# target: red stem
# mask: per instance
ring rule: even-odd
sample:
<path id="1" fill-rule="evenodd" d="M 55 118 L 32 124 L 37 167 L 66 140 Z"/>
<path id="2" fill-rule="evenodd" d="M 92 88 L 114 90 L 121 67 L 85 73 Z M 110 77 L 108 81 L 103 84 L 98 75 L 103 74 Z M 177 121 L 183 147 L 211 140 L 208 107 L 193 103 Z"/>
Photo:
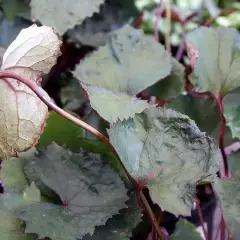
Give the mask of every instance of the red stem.
<path id="1" fill-rule="evenodd" d="M 200 222 L 201 225 L 204 233 L 205 239 L 206 240 L 208 240 L 208 234 L 206 229 L 204 225 L 204 220 L 201 209 L 200 204 L 200 200 L 198 199 L 196 199 L 196 206 Z"/>
<path id="2" fill-rule="evenodd" d="M 218 108 L 219 106 L 221 121 L 221 125 L 219 137 L 219 145 L 223 160 L 224 173 L 224 177 L 227 178 L 229 178 L 229 170 L 227 157 L 224 146 L 224 140 L 225 132 L 226 120 L 224 114 L 224 108 L 222 102 L 222 97 L 220 96 L 216 97 L 215 97 L 217 102 Z"/>
<path id="3" fill-rule="evenodd" d="M 221 240 L 225 240 L 225 234 L 226 236 L 225 231 L 225 224 L 223 216 L 221 216 L 221 223 L 220 221 L 221 229 L 221 233 L 220 238 Z"/>

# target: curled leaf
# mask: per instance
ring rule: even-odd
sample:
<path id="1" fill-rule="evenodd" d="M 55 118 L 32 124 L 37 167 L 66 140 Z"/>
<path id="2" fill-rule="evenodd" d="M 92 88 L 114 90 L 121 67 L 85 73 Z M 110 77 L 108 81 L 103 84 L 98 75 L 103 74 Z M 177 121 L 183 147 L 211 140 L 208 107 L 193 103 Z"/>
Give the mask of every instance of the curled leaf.
<path id="1" fill-rule="evenodd" d="M 42 131 L 45 125 L 45 122 L 48 115 L 48 108 L 36 95 L 36 94 L 25 85 L 13 79 L 0 79 L 0 127 L 1 131 L 0 136 L 0 159 L 6 159 L 15 156 L 20 152 L 27 150 L 37 142 Z M 39 27 L 33 25 L 26 29 L 22 30 L 16 39 L 9 47 L 6 51 L 3 57 L 2 69 L 6 71 L 12 72 L 25 77 L 35 82 L 40 86 L 43 74 L 46 74 L 56 62 L 57 58 L 60 54 L 60 46 L 61 42 L 50 27 L 45 26 Z M 46 94 L 45 98 L 50 98 Z"/>

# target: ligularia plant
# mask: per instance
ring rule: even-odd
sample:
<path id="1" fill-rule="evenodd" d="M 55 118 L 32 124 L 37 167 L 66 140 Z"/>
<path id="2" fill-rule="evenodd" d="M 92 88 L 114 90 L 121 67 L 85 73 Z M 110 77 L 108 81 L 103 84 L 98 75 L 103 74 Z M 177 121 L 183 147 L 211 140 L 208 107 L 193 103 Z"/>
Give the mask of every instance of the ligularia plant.
<path id="1" fill-rule="evenodd" d="M 239 123 L 231 103 L 235 97 L 234 92 L 221 103 L 227 92 L 239 87 L 240 38 L 238 31 L 221 28 L 200 28 L 187 36 L 187 50 L 190 60 L 188 71 L 159 43 L 154 38 L 145 35 L 143 31 L 127 25 L 110 33 L 105 45 L 100 47 L 84 58 L 72 74 L 77 78 L 77 87 L 81 87 L 93 111 L 83 120 L 74 116 L 55 105 L 41 86 L 42 77 L 49 72 L 61 54 L 60 49 L 61 41 L 50 26 L 39 27 L 35 24 L 21 31 L 8 48 L 3 57 L 0 75 L 0 160 L 2 160 L 1 179 L 4 184 L 4 193 L 0 195 L 0 232 L 1 240 L 32 240 L 48 238 L 52 240 L 114 240 L 126 240 L 131 238 L 133 231 L 142 218 L 142 210 L 147 213 L 153 226 L 152 235 L 156 234 L 158 239 L 168 239 L 167 233 L 159 225 L 143 189 L 148 189 L 151 201 L 165 211 L 177 216 L 191 216 L 193 206 L 196 201 L 199 210 L 199 203 L 196 199 L 196 188 L 198 184 L 211 184 L 222 205 L 224 217 L 232 233 L 236 235 L 240 221 L 239 205 L 240 198 L 237 194 L 232 201 L 228 201 L 228 196 L 237 189 L 240 176 L 238 154 L 234 154 L 230 163 L 233 179 L 229 180 L 218 178 L 219 164 L 223 156 L 226 170 L 228 167 L 227 157 L 224 151 L 223 140 L 226 118 L 236 137 Z M 64 11 L 63 25 L 60 21 L 51 21 L 55 6 L 50 1 L 44 0 L 50 4 L 49 11 L 41 8 L 40 1 L 32 1 L 33 11 L 37 17 L 46 16 L 45 21 L 54 24 L 61 34 L 67 29 L 98 10 L 103 0 L 81 1 L 75 7 L 83 8 L 81 17 L 77 8 L 72 12 L 72 7 L 66 0 L 57 15 L 60 19 Z M 197 119 L 187 104 L 193 106 L 198 110 L 204 103 L 211 110 L 211 118 L 218 114 L 221 119 L 220 150 L 211 130 L 210 123 L 207 129 L 203 126 L 209 116 L 208 111 Z M 181 234 L 189 230 L 196 239 L 201 239 L 191 223 L 181 219 L 177 225 L 177 229 L 170 239 L 190 239 Z M 139 93 L 145 90 L 165 99 L 169 98 L 171 103 L 161 107 L 139 97 Z M 195 90 L 207 95 L 203 103 L 192 99 L 192 95 L 181 94 L 185 86 L 186 91 L 199 95 Z M 209 42 L 214 46 L 209 54 Z M 48 107 L 53 111 L 48 119 Z M 98 122 L 92 120 L 93 116 L 97 117 Z M 217 112 L 217 103 L 221 114 Z M 100 121 L 101 127 L 95 127 Z M 223 113 L 223 102 L 226 109 Z M 174 86 L 171 92 L 170 86 Z"/>
<path id="2" fill-rule="evenodd" d="M 46 120 L 48 116 L 48 107 L 37 97 L 35 93 L 24 84 L 18 81 L 8 78 L 0 79 L 0 130 L 0 159 L 4 159 L 15 156 L 20 152 L 24 151 L 36 144 L 44 128 Z M 44 74 L 48 73 L 51 68 L 56 62 L 57 58 L 60 54 L 60 48 L 61 42 L 51 28 L 46 26 L 38 27 L 35 24 L 30 27 L 21 31 L 15 41 L 9 46 L 4 55 L 1 68 L 5 71 L 21 75 L 40 85 Z M 46 93 L 46 98 L 48 98 Z"/>

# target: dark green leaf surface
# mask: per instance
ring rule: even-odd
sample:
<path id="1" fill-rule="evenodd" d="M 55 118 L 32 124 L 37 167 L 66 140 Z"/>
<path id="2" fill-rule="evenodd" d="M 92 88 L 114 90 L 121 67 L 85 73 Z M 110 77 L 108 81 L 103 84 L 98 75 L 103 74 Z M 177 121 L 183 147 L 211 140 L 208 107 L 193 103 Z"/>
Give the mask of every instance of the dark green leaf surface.
<path id="1" fill-rule="evenodd" d="M 132 236 L 132 231 L 137 225 L 141 220 L 142 214 L 141 209 L 137 206 L 136 202 L 136 198 L 135 194 L 132 194 L 131 199 L 127 201 L 127 206 L 128 208 L 121 210 L 120 209 L 120 214 L 116 215 L 115 215 L 107 221 L 105 226 L 101 226 L 96 228 L 94 233 L 93 236 L 87 235 L 82 239 L 85 240 L 129 240 Z"/>
<path id="2" fill-rule="evenodd" d="M 15 211 L 21 207 L 25 205 L 28 205 L 40 201 L 40 193 L 38 189 L 36 187 L 34 183 L 33 183 L 22 192 L 24 193 L 18 194 L 13 192 L 5 193 L 1 195 L 0 196 L 0 228 L 1 240 L 35 240 L 37 239 L 36 235 L 28 234 L 24 233 L 24 228 L 22 222 L 16 218 Z"/>
<path id="3" fill-rule="evenodd" d="M 180 112 L 181 113 L 187 115 L 190 119 L 194 120 L 196 124 L 202 132 L 206 132 L 213 137 L 217 137 L 218 140 L 218 133 L 217 136 L 216 136 L 212 134 L 220 122 L 220 113 L 215 101 L 213 99 L 209 98 L 198 98 L 188 95 L 180 95 L 180 96 L 170 103 L 171 104 L 166 105 L 167 108 L 170 108 Z"/>
<path id="4" fill-rule="evenodd" d="M 106 46 L 100 48 L 89 57 L 85 58 L 77 68 L 75 74 L 78 79 L 87 92 L 90 100 L 91 106 L 105 119 L 110 122 L 114 122 L 118 120 L 128 119 L 129 117 L 133 117 L 135 113 L 139 113 L 150 106 L 147 102 L 137 99 L 135 95 L 160 80 L 164 78 L 170 73 L 172 66 L 170 55 L 165 51 L 163 46 L 157 43 L 153 38 L 145 36 L 142 31 L 133 28 L 128 25 L 118 30 L 112 32 L 109 36 Z"/>
<path id="5" fill-rule="evenodd" d="M 26 11 L 30 8 L 28 6 L 24 1 L 25 0 L 2 0 L 1 2 L 4 13 L 6 18 L 10 20 L 14 20 L 17 15 Z"/>
<path id="6" fill-rule="evenodd" d="M 196 231 L 196 227 L 195 225 L 191 223 L 186 220 L 181 219 L 177 222 L 176 227 L 176 228 L 174 232 L 170 237 L 171 240 L 202 240 L 202 238 L 199 232 Z"/>
<path id="7" fill-rule="evenodd" d="M 12 191 L 18 193 L 22 192 L 28 185 L 28 181 L 24 173 L 24 168 L 27 163 L 33 160 L 34 156 L 34 155 L 37 151 L 34 147 L 26 152 L 23 152 L 19 154 L 19 158 L 12 158 L 6 161 L 3 161 L 2 164 L 1 175 L 1 179 L 3 182 L 4 186 L 7 191 Z"/>
<path id="8" fill-rule="evenodd" d="M 147 90 L 151 96 L 155 96 L 162 100 L 165 100 L 174 98 L 184 91 L 185 78 L 185 73 L 184 66 L 177 61 L 173 58 L 172 57 L 172 61 L 173 67 L 171 73 L 165 78 L 161 80 L 152 86 L 148 89 Z"/>
<path id="9" fill-rule="evenodd" d="M 60 145 L 64 145 L 72 150 L 79 150 L 80 148 L 81 136 L 82 138 L 84 134 L 84 130 L 80 127 L 56 113 L 57 112 L 51 112 L 49 117 L 47 121 L 47 125 L 45 128 L 43 133 L 40 138 L 38 142 L 37 147 L 44 147 L 52 143 L 53 142 L 55 142 Z"/>
<path id="10" fill-rule="evenodd" d="M 26 167 L 33 168 L 43 184 L 44 184 L 58 194 L 64 206 L 47 203 L 35 203 L 21 208 L 18 212 L 18 217 L 27 222 L 26 232 L 38 234 L 39 238 L 49 237 L 53 240 L 74 240 L 77 238 L 81 238 L 86 234 L 93 234 L 95 227 L 104 224 L 112 215 L 117 214 L 120 209 L 126 207 L 125 202 L 127 199 L 126 190 L 123 183 L 115 172 L 110 167 L 107 161 L 98 155 L 89 153 L 72 153 L 55 144 L 51 144 L 47 149 L 41 151 L 33 163 Z"/>
<path id="11" fill-rule="evenodd" d="M 219 27 L 215 28 L 201 27 L 194 31 L 189 33 L 187 37 L 188 47 L 188 54 L 191 60 L 192 57 L 191 54 L 192 50 L 197 52 L 198 57 L 195 63 L 195 67 L 193 72 L 190 76 L 190 80 L 195 86 L 197 91 L 202 92 L 208 91 L 212 92 L 216 96 L 223 96 L 227 93 L 240 86 L 240 70 L 239 66 L 240 62 L 240 35 L 236 29 L 230 28 Z"/>
<path id="12" fill-rule="evenodd" d="M 198 129 L 194 122 L 187 117 L 171 109 L 152 108 L 144 111 L 142 114 L 138 114 L 132 119 L 121 122 L 119 121 L 111 126 L 109 133 L 110 140 L 130 174 L 149 188 L 152 200 L 161 206 L 161 208 L 176 215 L 190 215 L 192 206 L 195 196 L 195 187 L 197 182 L 207 177 L 210 177 L 218 171 L 218 162 L 221 157 L 219 150 L 214 140 Z"/>

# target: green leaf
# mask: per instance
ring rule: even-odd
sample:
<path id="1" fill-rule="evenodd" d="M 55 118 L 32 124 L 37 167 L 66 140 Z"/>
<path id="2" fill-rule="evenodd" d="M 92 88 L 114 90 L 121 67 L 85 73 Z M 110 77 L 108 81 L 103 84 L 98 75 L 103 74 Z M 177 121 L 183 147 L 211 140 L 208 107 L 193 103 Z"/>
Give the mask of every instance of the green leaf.
<path id="1" fill-rule="evenodd" d="M 72 28 L 76 25 L 81 23 L 87 17 L 91 17 L 94 12 L 99 12 L 99 7 L 105 0 L 91 0 L 91 2 L 88 0 L 81 0 L 77 1 L 73 0 L 62 0 L 60 4 L 56 4 L 51 0 L 40 0 L 42 1 L 35 0 L 31 0 L 31 13 L 33 17 L 39 20 L 42 24 L 54 27 L 60 35 L 63 35 L 68 29 Z"/>
<path id="2" fill-rule="evenodd" d="M 24 233 L 24 229 L 20 221 L 11 213 L 3 209 L 0 209 L 0 228 L 1 240 L 37 240 L 37 237 L 27 234 Z"/>
<path id="3" fill-rule="evenodd" d="M 198 181 L 215 174 L 219 170 L 218 162 L 221 157 L 219 150 L 214 140 L 204 133 L 200 132 L 195 123 L 186 116 L 174 111 L 170 109 L 152 108 L 144 111 L 142 114 L 138 114 L 132 119 L 121 122 L 119 121 L 111 126 L 109 133 L 110 141 L 114 147 L 130 174 L 136 179 L 149 188 L 152 200 L 158 204 L 163 209 L 176 215 L 190 215 L 192 206 L 195 196 L 195 187 Z"/>
<path id="4" fill-rule="evenodd" d="M 98 155 L 89 153 L 72 153 L 53 143 L 45 149 L 40 151 L 39 155 L 35 159 L 33 163 L 28 165 L 29 168 L 33 168 L 43 184 L 44 184 L 58 194 L 61 200 L 63 205 L 56 205 L 48 203 L 35 203 L 27 206 L 23 206 L 18 212 L 18 217 L 27 223 L 26 232 L 36 233 L 40 239 L 45 237 L 49 237 L 53 240 L 76 240 L 76 238 L 81 238 L 88 233 L 92 235 L 96 226 L 103 225 L 112 215 L 117 214 L 119 210 L 125 207 L 125 202 L 127 198 L 125 186 L 116 173 L 110 167 L 107 161 Z"/>
<path id="5" fill-rule="evenodd" d="M 132 236 L 132 232 L 133 230 L 141 220 L 142 214 L 141 209 L 137 206 L 136 201 L 135 202 L 136 197 L 133 193 L 131 197 L 127 202 L 127 206 L 128 208 L 120 210 L 120 214 L 116 215 L 115 215 L 110 219 L 107 221 L 105 226 L 102 226 L 96 227 L 94 234 L 91 237 L 89 234 L 84 237 L 83 240 L 129 240 Z"/>
<path id="6" fill-rule="evenodd" d="M 177 222 L 176 227 L 176 228 L 174 232 L 170 237 L 171 240 L 202 240 L 202 238 L 199 232 L 196 231 L 196 226 L 188 221 L 186 220 L 181 219 Z"/>
<path id="7" fill-rule="evenodd" d="M 168 108 L 170 108 L 180 112 L 181 113 L 187 115 L 190 119 L 194 120 L 199 129 L 203 132 L 206 132 L 213 137 L 217 137 L 218 140 L 218 137 L 219 133 L 215 134 L 212 133 L 215 133 L 216 126 L 220 123 L 220 113 L 215 101 L 211 98 L 198 98 L 188 95 L 181 95 L 169 104 L 165 105 Z"/>
<path id="8" fill-rule="evenodd" d="M 17 209 L 24 205 L 29 204 L 40 201 L 40 192 L 32 182 L 31 186 L 27 187 L 24 191 L 23 194 L 19 194 L 11 192 L 2 194 L 0 196 L 0 226 L 1 240 L 36 240 L 37 238 L 35 235 L 29 234 L 24 233 L 24 228 L 22 222 L 16 218 L 15 213 L 16 209 Z"/>
<path id="9" fill-rule="evenodd" d="M 6 161 L 3 161 L 2 164 L 1 175 L 1 179 L 3 182 L 4 186 L 7 190 L 8 191 L 13 191 L 17 193 L 21 192 L 28 186 L 28 182 L 23 170 L 26 164 L 31 161 L 34 157 L 34 152 L 35 154 L 37 149 L 33 148 L 25 152 L 23 152 L 19 154 L 19 158 L 12 158 Z"/>
<path id="10" fill-rule="evenodd" d="M 240 219 L 240 184 L 239 186 L 240 178 L 240 152 L 236 152 L 238 153 L 233 153 L 228 156 L 228 159 L 229 167 L 232 177 L 231 179 L 222 179 L 218 178 L 214 181 L 213 188 L 220 202 L 224 218 L 229 228 L 230 232 L 234 235 L 236 239 L 239 239 L 240 235 L 239 231 Z"/>
<path id="11" fill-rule="evenodd" d="M 170 73 L 172 66 L 170 55 L 165 51 L 163 46 L 158 43 L 152 38 L 143 35 L 142 30 L 138 30 L 126 25 L 126 26 L 111 33 L 107 42 L 106 46 L 100 48 L 90 56 L 84 59 L 76 69 L 75 74 L 79 79 L 81 84 L 87 92 L 90 100 L 91 106 L 98 112 L 100 116 L 110 122 L 126 119 L 135 115 L 135 113 L 140 113 L 145 109 L 151 107 L 147 102 L 136 98 L 135 95 L 155 83 L 159 80 L 164 78 Z"/>
<path id="12" fill-rule="evenodd" d="M 10 20 L 14 20 L 16 16 L 20 13 L 22 13 L 28 10 L 29 8 L 27 4 L 22 0 L 2 0 L 1 2 L 4 13 L 6 18 Z"/>
<path id="13" fill-rule="evenodd" d="M 183 65 L 173 58 L 172 57 L 172 61 L 173 67 L 171 73 L 165 78 L 161 80 L 152 86 L 148 89 L 147 90 L 151 96 L 155 96 L 162 100 L 165 100 L 174 98 L 184 91 L 185 79 L 185 70 Z"/>
<path id="14" fill-rule="evenodd" d="M 215 101 L 211 98 L 199 98 L 188 95 L 181 95 L 169 104 L 165 105 L 165 107 L 173 109 L 183 114 L 188 115 L 190 119 L 194 120 L 199 129 L 203 132 L 205 132 L 218 141 L 221 126 L 220 117 L 220 113 Z M 231 144 L 236 140 L 232 138 L 231 130 L 226 125 L 224 140 L 225 147 Z"/>
<path id="15" fill-rule="evenodd" d="M 65 145 L 72 150 L 79 150 L 80 148 L 81 137 L 83 137 L 84 133 L 83 129 L 70 121 L 61 116 L 55 112 L 51 112 L 49 117 L 47 121 L 47 125 L 45 128 L 43 133 L 40 138 L 38 142 L 37 147 L 44 147 L 52 143 L 53 142 L 55 142 L 60 145 Z M 70 114 L 72 114 L 77 117 L 77 115 L 72 113 Z"/>
<path id="16" fill-rule="evenodd" d="M 91 110 L 91 112 L 83 119 L 84 121 L 85 122 L 93 127 L 103 134 L 106 135 L 107 135 L 106 129 L 108 126 L 107 122 L 102 119 L 95 111 Z M 91 133 L 86 131 L 85 133 L 85 137 L 89 139 L 97 140 L 97 137 Z"/>
<path id="17" fill-rule="evenodd" d="M 73 77 L 70 77 L 68 85 L 62 88 L 61 89 L 60 95 L 62 104 L 63 104 L 64 109 L 66 109 L 72 111 L 79 109 L 86 101 L 83 90 L 82 89 L 79 84 L 77 79 Z"/>
<path id="18" fill-rule="evenodd" d="M 214 28 L 201 27 L 188 34 L 187 38 L 188 46 L 188 51 L 190 59 L 193 59 L 191 55 L 192 51 L 193 52 L 197 53 L 198 57 L 195 63 L 195 65 L 193 60 L 195 66 L 194 70 L 190 77 L 191 82 L 195 85 L 197 91 L 202 92 L 208 91 L 212 92 L 216 96 L 223 96 L 227 93 L 240 86 L 239 77 L 240 79 L 240 70 L 239 66 L 240 62 L 240 35 L 236 29 L 230 28 L 219 27 L 214 29 Z"/>
<path id="19" fill-rule="evenodd" d="M 240 89 L 235 89 L 237 90 L 233 91 L 225 96 L 223 99 L 224 113 L 224 115 L 226 119 L 226 124 L 230 127 L 232 134 L 233 138 L 240 138 L 240 117 L 239 119 L 240 113 L 240 106 L 239 101 L 240 93 L 239 91 Z"/>

